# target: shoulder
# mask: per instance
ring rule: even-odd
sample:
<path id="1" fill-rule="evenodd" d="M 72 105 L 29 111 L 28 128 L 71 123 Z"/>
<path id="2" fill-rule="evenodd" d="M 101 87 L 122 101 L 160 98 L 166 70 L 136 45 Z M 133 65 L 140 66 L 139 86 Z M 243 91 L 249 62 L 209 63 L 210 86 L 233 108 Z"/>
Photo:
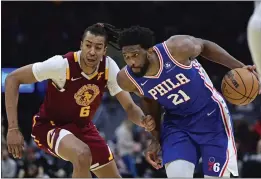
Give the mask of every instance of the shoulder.
<path id="1" fill-rule="evenodd" d="M 42 62 L 38 62 L 33 64 L 33 68 L 41 68 L 39 69 L 54 71 L 68 67 L 67 66 L 68 62 L 67 60 L 63 58 L 64 57 L 60 55 L 56 55 Z"/>
<path id="2" fill-rule="evenodd" d="M 66 74 L 66 70 L 68 67 L 68 63 L 67 59 L 64 59 L 63 56 L 59 55 L 56 55 L 42 62 L 38 62 L 33 64 L 32 66 L 32 70 L 34 75 L 38 82 L 39 81 L 40 81 L 48 79 L 55 79 Z"/>
<path id="3" fill-rule="evenodd" d="M 106 65 L 109 70 L 115 70 L 119 71 L 119 68 L 117 64 L 114 60 L 114 58 L 113 60 L 110 56 L 106 56 L 106 64 L 108 65 Z"/>
<path id="4" fill-rule="evenodd" d="M 64 58 L 67 58 L 69 60 L 76 60 L 77 58 L 77 52 L 71 52 L 73 51 L 67 53 L 61 56 Z"/>
<path id="5" fill-rule="evenodd" d="M 136 87 L 127 75 L 125 69 L 126 71 L 126 66 L 122 69 L 121 69 L 117 75 L 117 82 L 121 88 L 125 91 L 131 92 L 135 92 L 137 91 Z"/>
<path id="6" fill-rule="evenodd" d="M 204 42 L 202 39 L 198 38 L 188 35 L 176 35 L 171 37 L 165 41 L 167 47 L 171 54 L 176 60 L 181 61 L 186 60 L 191 57 L 195 57 L 199 55 L 202 51 L 204 47 Z"/>
<path id="7" fill-rule="evenodd" d="M 187 46 L 191 45 L 193 37 L 188 35 L 174 35 L 176 36 L 171 36 L 170 38 L 166 40 L 166 44 L 169 49 L 175 49 L 184 50 L 184 47 L 189 47 Z"/>
<path id="8" fill-rule="evenodd" d="M 168 40 L 167 38 L 166 43 L 167 47 L 172 48 L 176 47 L 175 48 L 175 49 L 184 50 L 189 49 L 189 47 L 192 47 L 196 45 L 200 45 L 203 46 L 203 39 L 198 38 L 188 35 L 173 35 L 175 36 L 171 36 Z"/>

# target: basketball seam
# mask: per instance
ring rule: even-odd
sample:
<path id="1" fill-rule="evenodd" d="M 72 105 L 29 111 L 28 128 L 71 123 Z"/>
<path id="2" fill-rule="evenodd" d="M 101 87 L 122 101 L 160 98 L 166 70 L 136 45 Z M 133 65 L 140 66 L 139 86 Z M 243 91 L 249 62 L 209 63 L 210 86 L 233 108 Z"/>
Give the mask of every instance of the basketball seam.
<path id="1" fill-rule="evenodd" d="M 254 82 L 253 73 L 251 71 L 252 82 L 252 86 L 249 96 L 250 96 L 252 92 L 253 90 Z M 251 98 L 252 97 L 250 97 L 250 98 Z"/>
<path id="2" fill-rule="evenodd" d="M 258 87 L 255 93 L 253 94 L 257 94 L 256 93 L 258 94 L 260 87 L 258 78 L 252 73 L 251 72 L 252 76 L 253 76 L 257 79 L 258 83 Z M 254 96 L 256 95 L 252 95 Z M 252 97 L 251 99 L 253 99 Z M 253 83 L 254 85 L 254 82 Z"/>
<path id="3" fill-rule="evenodd" d="M 222 89 L 223 96 L 225 96 L 227 98 L 234 100 L 240 100 L 244 97 L 238 98 L 233 98 L 226 95 L 225 94 L 224 90 L 225 86 L 223 82 L 222 81 L 221 91 Z M 227 84 L 235 91 L 237 92 L 238 91 L 234 90 L 234 88 L 233 88 L 228 84 L 226 80 L 224 80 L 226 83 Z M 239 94 L 241 95 L 240 92 Z"/>
<path id="4" fill-rule="evenodd" d="M 238 74 L 243 84 L 245 89 L 245 93 L 247 92 L 245 83 L 244 82 L 241 76 L 237 70 L 235 69 L 234 71 Z M 246 95 L 247 94 L 245 94 L 245 95 Z"/>
<path id="5" fill-rule="evenodd" d="M 227 84 L 236 92 L 243 96 L 242 98 L 238 99 L 239 100 L 245 98 L 243 97 L 248 97 L 239 92 L 234 88 L 230 85 L 226 79 L 226 76 L 224 79 L 226 83 Z"/>
<path id="6" fill-rule="evenodd" d="M 249 101 L 253 99 L 250 97 L 250 96 L 253 90 L 254 81 L 252 72 L 251 71 L 252 85 L 251 90 L 248 96 L 245 100 L 246 101 L 244 101 L 239 104 L 242 104 L 246 102 L 248 99 Z M 246 90 L 246 92 L 247 92 L 247 91 Z M 249 98 L 250 98 L 250 99 L 249 100 Z"/>
<path id="7" fill-rule="evenodd" d="M 233 100 L 241 100 L 243 98 L 238 99 L 236 98 L 232 98 L 224 94 L 223 94 L 225 97 Z"/>

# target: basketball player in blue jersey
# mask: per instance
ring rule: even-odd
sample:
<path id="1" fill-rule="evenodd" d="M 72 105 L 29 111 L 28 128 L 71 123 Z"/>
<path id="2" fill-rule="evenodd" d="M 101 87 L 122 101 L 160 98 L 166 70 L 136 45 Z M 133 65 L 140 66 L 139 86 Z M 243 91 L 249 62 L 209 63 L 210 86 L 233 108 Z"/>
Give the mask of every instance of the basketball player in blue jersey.
<path id="1" fill-rule="evenodd" d="M 212 42 L 186 35 L 179 35 L 173 36 L 161 43 L 155 45 L 153 33 L 150 29 L 137 26 L 134 26 L 121 32 L 119 36 L 119 45 L 122 51 L 123 56 L 127 66 L 120 71 L 117 76 L 117 80 L 120 87 L 126 91 L 133 92 L 142 97 L 144 112 L 153 116 L 157 124 L 156 128 L 152 133 L 154 138 L 146 153 L 146 159 L 154 168 L 159 169 L 161 166 L 158 154 L 161 146 L 162 156 L 162 161 L 165 166 L 168 177 L 193 177 L 194 169 L 201 157 L 203 162 L 203 170 L 205 176 L 221 177 L 238 176 L 237 157 L 237 153 L 233 133 L 233 129 L 231 118 L 226 103 L 220 93 L 214 88 L 212 83 L 202 66 L 195 58 L 200 55 L 214 62 L 225 66 L 230 69 L 239 68 L 246 68 L 253 71 L 254 67 L 245 65 L 233 57 L 221 47 Z M 165 111 L 162 124 L 160 124 L 160 116 L 161 106 Z"/>

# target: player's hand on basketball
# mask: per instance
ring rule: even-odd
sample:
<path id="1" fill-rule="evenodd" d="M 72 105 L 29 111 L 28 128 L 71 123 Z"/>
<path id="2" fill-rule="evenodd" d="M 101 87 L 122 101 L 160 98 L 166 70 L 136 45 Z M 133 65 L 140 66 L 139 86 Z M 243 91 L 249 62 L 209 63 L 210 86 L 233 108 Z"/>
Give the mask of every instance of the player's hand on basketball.
<path id="1" fill-rule="evenodd" d="M 149 132 L 155 129 L 156 126 L 154 118 L 150 115 L 146 115 L 142 120 L 141 123 L 143 128 L 144 126 L 145 130 Z"/>
<path id="2" fill-rule="evenodd" d="M 7 140 L 8 152 L 13 155 L 14 158 L 21 158 L 22 156 L 22 154 L 24 146 L 24 138 L 19 129 L 17 128 L 13 128 L 15 129 L 8 129 L 7 138 Z"/>
<path id="3" fill-rule="evenodd" d="M 148 163 L 151 164 L 154 168 L 158 170 L 158 169 L 162 168 L 162 161 L 159 156 L 159 153 L 161 149 L 159 142 L 155 140 L 152 140 L 151 144 L 149 146 L 146 150 L 145 153 L 145 157 Z"/>
<path id="4" fill-rule="evenodd" d="M 254 65 L 248 65 L 244 67 L 243 68 L 247 69 L 253 73 L 257 78 L 259 82 L 260 86 L 259 94 L 261 94 L 261 83 L 260 79 L 261 81 L 260 76 L 261 75 L 256 72 L 256 66 Z"/>

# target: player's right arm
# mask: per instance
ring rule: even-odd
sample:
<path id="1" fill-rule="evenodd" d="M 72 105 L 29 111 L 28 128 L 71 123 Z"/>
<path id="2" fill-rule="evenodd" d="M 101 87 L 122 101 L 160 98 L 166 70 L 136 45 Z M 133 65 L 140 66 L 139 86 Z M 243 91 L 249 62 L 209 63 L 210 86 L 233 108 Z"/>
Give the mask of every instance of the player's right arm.
<path id="1" fill-rule="evenodd" d="M 128 77 L 125 72 L 125 68 L 124 68 L 120 70 L 120 71 L 117 75 L 117 82 L 121 89 L 125 90 L 123 91 L 133 92 L 140 97 L 141 97 L 141 108 L 143 111 L 145 115 L 151 115 L 153 118 L 155 122 L 156 126 L 155 128 L 151 133 L 155 139 L 155 140 L 159 141 L 160 119 L 161 121 L 161 107 L 157 101 L 147 98 L 141 95 L 136 87 Z"/>
<path id="2" fill-rule="evenodd" d="M 5 100 L 8 123 L 8 127 L 7 142 L 9 152 L 13 154 L 14 157 L 21 157 L 24 140 L 20 132 L 19 133 L 18 119 L 17 110 L 19 94 L 19 86 L 22 84 L 29 84 L 48 79 L 53 78 L 55 79 L 56 76 L 60 77 L 59 73 L 63 73 L 63 70 L 61 70 L 65 60 L 60 56 L 55 56 L 45 61 L 33 64 L 27 65 L 18 69 L 14 71 L 8 75 L 5 81 Z M 66 67 L 65 72 L 66 74 Z"/>
<path id="3" fill-rule="evenodd" d="M 141 95 L 136 87 L 127 76 L 125 72 L 125 71 L 124 67 L 117 75 L 117 82 L 118 84 L 124 91 L 133 92 L 138 95 L 141 99 L 141 108 L 143 111 L 145 115 L 151 115 L 155 122 L 155 128 L 154 130 L 150 132 L 153 136 L 152 141 L 148 148 L 146 149 L 145 154 L 146 160 L 156 169 L 158 169 L 162 167 L 160 163 L 161 163 L 160 158 L 159 160 L 158 154 L 160 150 L 160 142 L 159 144 L 160 136 L 161 116 L 161 108 L 160 104 L 156 101 L 145 97 Z"/>
<path id="4" fill-rule="evenodd" d="M 160 144 L 160 137 L 161 119 L 161 115 L 162 109 L 160 104 L 156 101 L 155 100 L 144 97 L 143 97 L 141 101 L 141 107 L 145 114 L 150 114 L 153 118 L 155 122 L 155 128 L 151 133 L 153 137 L 151 142 L 149 146 L 147 148 L 145 152 L 145 157 L 149 164 L 150 163 L 155 169 L 159 169 L 162 168 L 161 161 L 161 160 L 158 155 L 161 149 Z"/>
<path id="5" fill-rule="evenodd" d="M 124 90 L 124 91 L 133 92 L 137 94 L 137 95 L 141 97 L 141 95 L 138 91 L 136 87 L 127 76 L 126 71 L 125 73 L 125 69 L 126 67 L 122 69 L 118 72 L 117 77 L 117 82 L 120 88 Z"/>

